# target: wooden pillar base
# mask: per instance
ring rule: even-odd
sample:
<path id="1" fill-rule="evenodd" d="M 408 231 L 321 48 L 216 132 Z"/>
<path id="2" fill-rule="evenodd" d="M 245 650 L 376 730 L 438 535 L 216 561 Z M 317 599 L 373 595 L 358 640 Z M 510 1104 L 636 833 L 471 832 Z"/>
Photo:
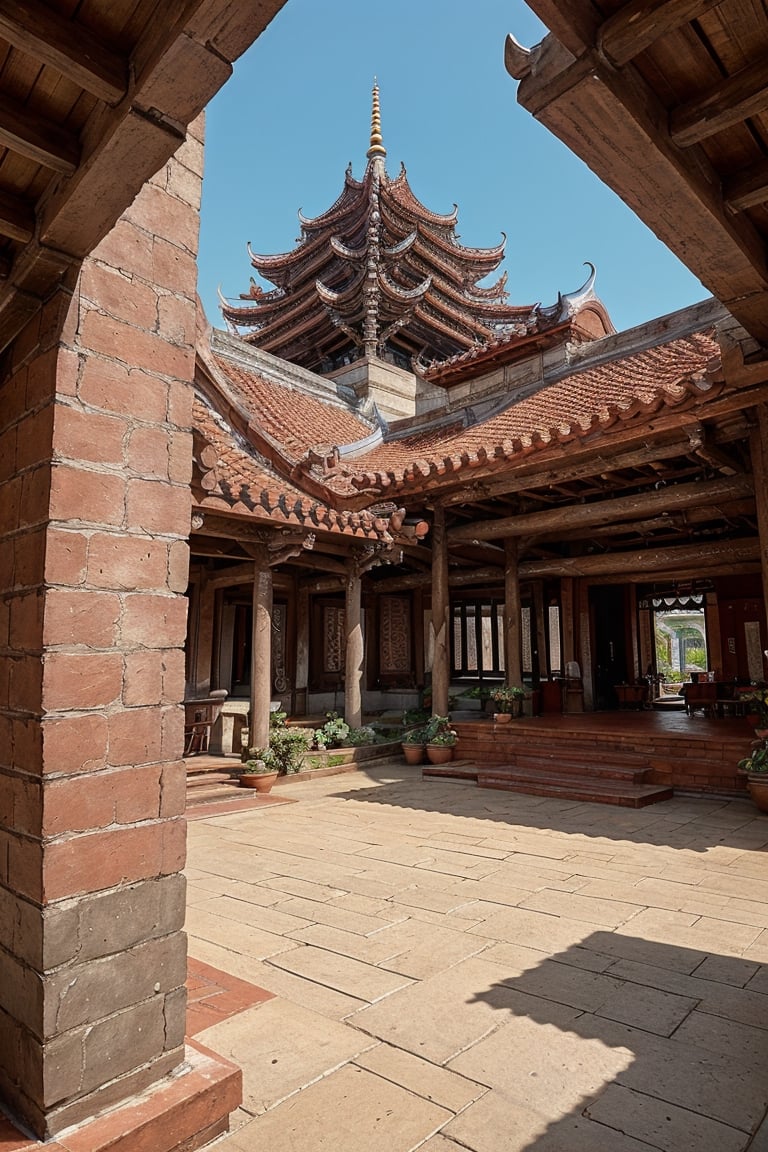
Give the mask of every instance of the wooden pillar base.
<path id="1" fill-rule="evenodd" d="M 66 1130 L 47 1142 L 27 1138 L 4 1117 L 0 1115 L 0 1148 L 7 1152 L 114 1152 L 193 1152 L 229 1129 L 229 1114 L 242 1103 L 242 1073 L 238 1067 L 192 1040 L 187 1040 L 184 1071 L 160 1082 L 139 1096 L 130 1098 L 121 1106 Z"/>

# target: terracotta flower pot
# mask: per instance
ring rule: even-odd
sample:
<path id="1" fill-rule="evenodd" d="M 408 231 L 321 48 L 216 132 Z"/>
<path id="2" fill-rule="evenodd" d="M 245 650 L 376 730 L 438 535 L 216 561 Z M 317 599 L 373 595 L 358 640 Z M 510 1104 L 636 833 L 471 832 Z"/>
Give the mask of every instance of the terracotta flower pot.
<path id="1" fill-rule="evenodd" d="M 453 745 L 435 744 L 427 744 L 426 749 L 428 761 L 434 765 L 444 764 L 453 760 L 454 749 Z"/>
<path id="2" fill-rule="evenodd" d="M 496 712 L 494 716 L 494 722 L 498 724 L 510 723 L 513 715 L 509 712 Z"/>
<path id="3" fill-rule="evenodd" d="M 422 763 L 424 759 L 424 746 L 420 744 L 406 743 L 402 743 L 401 747 L 404 755 L 406 764 L 411 765 L 418 765 Z"/>
<path id="4" fill-rule="evenodd" d="M 757 808 L 762 812 L 768 813 L 768 773 L 750 773 L 748 776 L 748 789 L 751 797 Z"/>
<path id="5" fill-rule="evenodd" d="M 240 776 L 240 786 L 242 787 L 254 789 L 261 792 L 269 792 L 278 776 L 277 772 L 269 773 L 242 773 Z"/>

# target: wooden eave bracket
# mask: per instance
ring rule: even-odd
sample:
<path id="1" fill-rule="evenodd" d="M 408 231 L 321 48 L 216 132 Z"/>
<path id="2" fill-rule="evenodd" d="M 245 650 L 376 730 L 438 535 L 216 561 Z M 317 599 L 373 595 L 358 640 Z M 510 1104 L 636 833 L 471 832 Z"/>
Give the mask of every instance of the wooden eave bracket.
<path id="1" fill-rule="evenodd" d="M 668 113 L 634 70 L 616 71 L 589 48 L 576 60 L 551 36 L 543 42 L 536 70 L 523 79 L 518 89 L 518 102 L 541 121 L 577 155 L 581 156 L 601 179 L 614 189 L 671 250 L 677 254 L 752 335 L 768 345 L 768 263 L 763 240 L 747 217 L 726 212 L 721 195 L 719 177 L 701 148 L 677 148 L 666 129 Z M 658 207 L 675 199 L 681 207 L 674 221 Z M 712 258 L 713 236 L 717 237 L 717 259 Z M 639 154 L 649 161 L 640 169 L 637 164 Z M 645 171 L 653 173 L 653 185 L 644 180 Z M 599 131 L 591 132 L 591 124 L 600 125 Z"/>

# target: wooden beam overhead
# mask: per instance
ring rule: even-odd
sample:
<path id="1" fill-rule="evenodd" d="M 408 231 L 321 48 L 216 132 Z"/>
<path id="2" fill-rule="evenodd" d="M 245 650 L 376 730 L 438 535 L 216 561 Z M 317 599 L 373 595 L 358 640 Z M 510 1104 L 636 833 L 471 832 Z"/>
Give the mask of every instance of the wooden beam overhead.
<path id="1" fill-rule="evenodd" d="M 729 210 L 736 212 L 760 205 L 768 201 L 768 160 L 764 160 L 737 174 L 724 182 L 723 194 L 726 205 Z"/>
<path id="2" fill-rule="evenodd" d="M 679 27 L 695 19 L 722 1 L 720 0 L 631 0 L 605 21 L 598 32 L 597 45 L 600 52 L 615 66 L 623 66 L 647 48 L 658 39 Z"/>
<path id="3" fill-rule="evenodd" d="M 520 566 L 521 578 L 553 576 L 633 575 L 658 573 L 673 569 L 687 569 L 692 574 L 717 566 L 760 561 L 760 545 L 757 537 L 741 539 L 712 541 L 678 546 L 649 547 L 625 552 L 605 553 L 555 559 L 523 561 Z"/>
<path id="4" fill-rule="evenodd" d="M 502 478 L 489 477 L 460 487 L 441 498 L 446 507 L 456 504 L 464 504 L 497 496 L 563 482 L 589 478 L 610 471 L 637 467 L 656 461 L 686 455 L 690 450 L 689 440 L 680 440 L 679 429 L 674 428 L 674 440 L 660 441 L 651 446 L 619 446 L 615 441 L 612 447 L 603 442 L 599 451 L 593 448 L 586 458 L 574 451 L 568 457 L 562 454 L 555 460 L 537 461 L 537 466 L 522 467 Z"/>
<path id="5" fill-rule="evenodd" d="M 691 101 L 674 109 L 670 114 L 669 125 L 671 140 L 680 147 L 688 147 L 765 110 L 768 106 L 768 59 L 762 59 L 726 78 L 716 85 L 703 97 Z"/>
<path id="6" fill-rule="evenodd" d="M 25 244 L 30 241 L 34 233 L 35 217 L 29 202 L 20 197 L 0 191 L 0 234 Z"/>
<path id="7" fill-rule="evenodd" d="M 70 132 L 32 112 L 27 108 L 4 97 L 0 105 L 0 145 L 45 167 L 65 175 L 70 175 L 76 170 L 80 157 L 80 148 L 76 137 Z"/>
<path id="8" fill-rule="evenodd" d="M 40 0 L 3 0 L 0 10 L 0 37 L 45 65 L 51 66 L 76 84 L 108 103 L 117 103 L 126 93 L 128 72 L 127 63 L 107 47 L 86 28 L 68 19 Z"/>
<path id="9" fill-rule="evenodd" d="M 519 516 L 502 518 L 458 527 L 449 532 L 449 539 L 452 543 L 462 540 L 486 540 L 551 532 L 560 528 L 567 530 L 589 524 L 605 524 L 641 518 L 655 512 L 671 511 L 700 506 L 728 499 L 746 497 L 752 490 L 751 479 L 742 476 L 701 483 L 680 484 L 651 491 L 588 504 L 573 504 Z"/>

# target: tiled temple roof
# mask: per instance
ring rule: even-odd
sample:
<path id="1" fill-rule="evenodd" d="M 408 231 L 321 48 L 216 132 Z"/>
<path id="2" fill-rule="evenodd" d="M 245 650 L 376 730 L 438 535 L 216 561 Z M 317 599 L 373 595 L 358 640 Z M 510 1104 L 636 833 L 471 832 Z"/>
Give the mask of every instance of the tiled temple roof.
<path id="1" fill-rule="evenodd" d="M 309 496 L 305 491 L 282 476 L 226 423 L 205 398 L 197 394 L 193 407 L 193 427 L 195 474 L 192 487 L 194 505 L 201 511 L 232 514 L 283 526 L 309 529 L 314 532 L 334 533 L 379 543 L 392 544 L 391 521 L 400 522 L 396 517 L 382 516 L 366 511 L 338 510 Z"/>
<path id="2" fill-rule="evenodd" d="M 289 253 L 267 256 L 249 252 L 253 267 L 277 289 L 266 293 L 254 282 L 236 305 L 222 299 L 222 315 L 248 342 L 299 365 L 324 372 L 351 357 L 382 355 L 385 349 L 428 362 L 444 360 L 504 334 L 519 336 L 549 328 L 561 318 L 557 306 L 549 310 L 536 304 L 509 306 L 503 276 L 495 286 L 478 287 L 478 283 L 496 270 L 504 256 L 504 241 L 489 249 L 462 246 L 456 233 L 457 211 L 442 215 L 428 210 L 412 193 L 404 167 L 393 179 L 387 174 L 375 86 L 368 165 L 360 182 L 348 170 L 342 192 L 331 208 L 314 219 L 301 217 L 301 240 Z"/>
<path id="3" fill-rule="evenodd" d="M 336 445 L 358 441 L 370 435 L 372 426 L 365 422 L 348 407 L 340 403 L 330 403 L 308 393 L 289 388 L 247 369 L 220 355 L 213 355 L 212 360 L 239 396 L 262 430 L 279 442 L 287 456 L 296 460 L 301 458 L 311 447 L 322 443 Z"/>
<path id="4" fill-rule="evenodd" d="M 438 430 L 427 427 L 387 442 L 343 465 L 345 482 L 368 492 L 392 490 L 447 476 L 495 463 L 501 468 L 540 449 L 584 440 L 588 435 L 609 433 L 668 408 L 691 404 L 712 391 L 714 384 L 705 374 L 719 362 L 719 346 L 710 333 L 699 333 L 571 374 L 507 406 L 480 423 Z"/>

